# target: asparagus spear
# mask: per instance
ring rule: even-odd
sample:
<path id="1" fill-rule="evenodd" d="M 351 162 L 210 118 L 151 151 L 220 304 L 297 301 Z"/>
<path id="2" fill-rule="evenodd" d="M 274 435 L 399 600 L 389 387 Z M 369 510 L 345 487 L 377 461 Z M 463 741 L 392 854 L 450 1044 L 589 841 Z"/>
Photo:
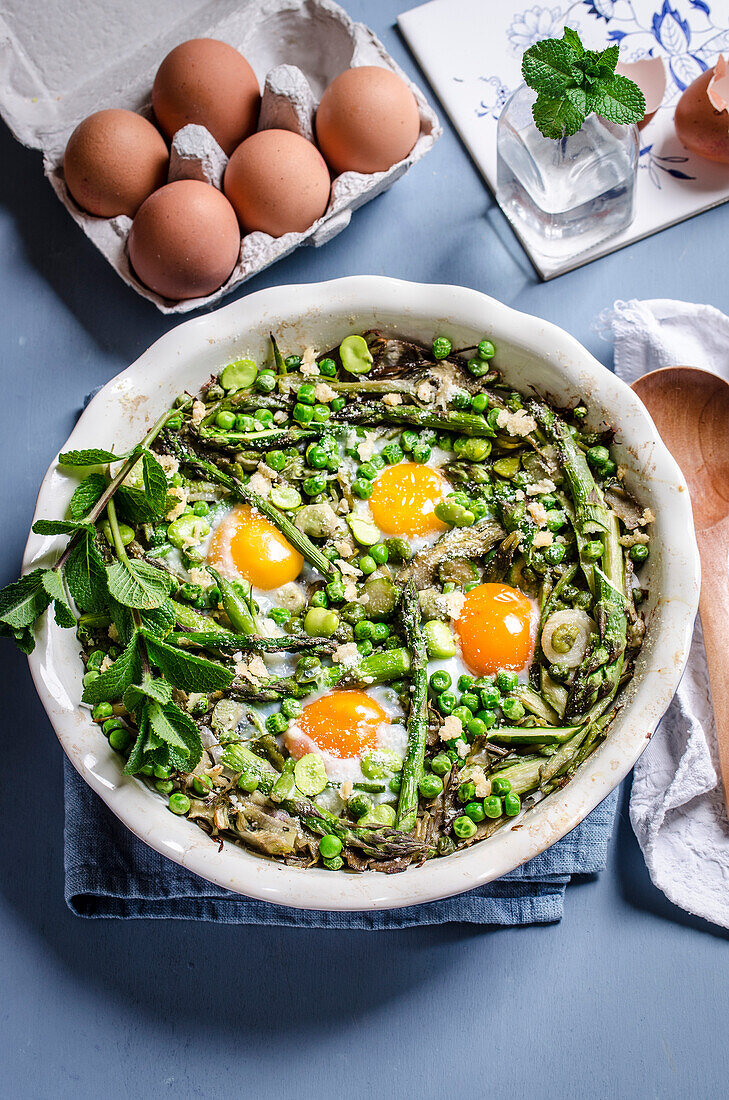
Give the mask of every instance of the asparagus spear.
<path id="1" fill-rule="evenodd" d="M 420 626 L 420 609 L 417 591 L 413 582 L 409 580 L 403 588 L 400 609 L 401 622 L 412 658 L 411 681 L 411 706 L 407 724 L 408 740 L 407 752 L 403 767 L 396 822 L 398 828 L 411 832 L 416 826 L 418 807 L 418 785 L 423 774 L 427 727 L 427 653 L 424 639 Z"/>
<path id="2" fill-rule="evenodd" d="M 279 701 L 286 696 L 301 698 L 322 687 L 334 687 L 338 684 L 379 684 L 401 679 L 409 674 L 411 667 L 411 658 L 407 649 L 401 648 L 371 654 L 361 660 L 359 664 L 351 668 L 340 665 L 323 666 L 314 680 L 302 684 L 291 678 L 267 680 L 259 684 L 237 680 L 227 690 L 232 697 L 255 702 Z"/>
<path id="3" fill-rule="evenodd" d="M 168 440 L 182 462 L 189 467 L 195 469 L 212 481 L 217 482 L 229 490 L 232 496 L 254 508 L 269 520 L 284 536 L 291 545 L 320 573 L 329 579 L 339 574 L 335 567 L 304 533 L 299 530 L 281 511 L 247 487 L 237 478 L 221 470 L 213 463 L 203 458 L 170 437 Z"/>
<path id="4" fill-rule="evenodd" d="M 408 427 L 432 428 L 442 432 L 451 431 L 473 437 L 494 437 L 495 433 L 483 416 L 477 414 L 455 411 L 441 413 L 427 409 L 421 409 L 414 406 L 400 407 L 392 407 L 381 404 L 362 403 L 356 406 L 349 406 L 337 413 L 333 414 L 329 423 L 339 423 L 344 422 L 354 425 L 371 425 L 388 424 Z"/>
<path id="5" fill-rule="evenodd" d="M 532 402 L 531 411 L 544 430 L 548 438 L 556 447 L 570 486 L 571 494 L 576 506 L 576 525 L 581 534 L 601 533 L 606 529 L 610 513 L 595 482 L 585 457 L 572 436 L 566 423 L 557 417 L 554 412 L 542 403 Z"/>
<path id="6" fill-rule="evenodd" d="M 183 649 L 212 649 L 248 653 L 307 652 L 317 654 L 330 654 L 335 644 L 329 640 L 301 634 L 272 637 L 257 635 L 244 635 L 223 631 L 200 631 L 184 632 L 170 633 L 164 641 Z"/>
<path id="7" fill-rule="evenodd" d="M 313 423 L 305 428 L 285 426 L 264 429 L 257 432 L 240 432 L 232 430 L 227 431 L 217 428 L 208 428 L 201 426 L 196 431 L 197 436 L 205 443 L 213 447 L 227 450 L 238 451 L 245 447 L 254 451 L 266 451 L 272 448 L 283 448 L 297 445 L 298 443 L 315 440 L 332 431 L 328 425 Z"/>

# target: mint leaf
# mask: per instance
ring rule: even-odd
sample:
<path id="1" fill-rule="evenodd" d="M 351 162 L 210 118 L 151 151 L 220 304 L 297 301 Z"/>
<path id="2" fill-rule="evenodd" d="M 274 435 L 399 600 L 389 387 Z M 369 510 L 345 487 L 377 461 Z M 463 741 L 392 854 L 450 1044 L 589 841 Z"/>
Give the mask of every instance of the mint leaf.
<path id="1" fill-rule="evenodd" d="M 106 568 L 100 552 L 97 546 L 93 527 L 71 552 L 64 566 L 65 579 L 70 593 L 77 607 L 83 611 L 98 612 L 107 610 L 109 602 Z"/>
<path id="2" fill-rule="evenodd" d="M 526 84 L 541 94 L 559 95 L 575 80 L 575 58 L 572 49 L 561 40 L 543 40 L 535 44 L 524 54 L 522 62 L 522 74 Z"/>
<path id="3" fill-rule="evenodd" d="M 66 593 L 60 573 L 55 570 L 47 570 L 42 576 L 42 583 L 45 590 L 54 604 L 54 617 L 57 624 L 64 628 L 70 628 L 76 625 L 76 619 L 67 601 Z"/>
<path id="4" fill-rule="evenodd" d="M 606 76 L 614 72 L 619 59 L 619 45 L 616 43 L 608 47 L 599 54 L 599 62 L 601 69 L 609 71 L 605 73 Z"/>
<path id="5" fill-rule="evenodd" d="M 128 687 L 141 679 L 142 671 L 140 636 L 135 632 L 126 648 L 110 667 L 84 688 L 82 701 L 92 705 L 121 698 Z"/>
<path id="6" fill-rule="evenodd" d="M 45 570 L 37 569 L 0 590 L 0 622 L 9 627 L 13 634 L 21 633 L 27 628 L 33 625 L 49 606 L 51 599 L 43 584 Z"/>
<path id="7" fill-rule="evenodd" d="M 161 465 L 149 451 L 139 449 L 140 461 L 133 467 L 130 477 L 119 487 L 116 497 L 117 506 L 127 519 L 134 524 L 153 522 L 163 517 L 168 509 L 168 493 L 167 478 Z"/>
<path id="8" fill-rule="evenodd" d="M 154 637 L 163 638 L 173 630 L 176 624 L 176 617 L 172 601 L 167 600 L 157 608 L 141 612 L 142 623 Z"/>
<path id="9" fill-rule="evenodd" d="M 78 531 L 91 529 L 91 525 L 83 522 L 68 520 L 38 520 L 32 527 L 33 532 L 41 535 L 50 536 L 65 534 L 70 535 L 74 534 Z"/>
<path id="10" fill-rule="evenodd" d="M 140 734 L 130 756 L 124 771 L 129 775 L 140 769 L 140 757 L 157 743 L 165 745 L 175 766 L 190 771 L 198 762 L 202 753 L 202 743 L 197 727 L 192 719 L 171 702 L 161 704 L 152 700 L 147 700 L 142 705 L 142 716 L 140 722 Z"/>
<path id="11" fill-rule="evenodd" d="M 584 47 L 576 31 L 569 27 L 565 27 L 563 34 L 563 42 L 573 50 L 576 54 L 581 55 L 584 53 Z"/>
<path id="12" fill-rule="evenodd" d="M 131 684 L 123 694 L 123 702 L 128 711 L 134 711 L 148 699 L 164 704 L 170 702 L 172 698 L 172 685 L 162 678 L 154 679 L 150 676 L 145 675 L 141 684 Z"/>
<path id="13" fill-rule="evenodd" d="M 145 631 L 144 635 L 150 660 L 159 668 L 165 678 L 176 687 L 189 692 L 207 692 L 221 690 L 229 686 L 234 678 L 233 672 L 215 663 L 179 649 L 161 641 Z"/>
<path id="14" fill-rule="evenodd" d="M 91 473 L 78 486 L 72 496 L 69 507 L 71 518 L 75 520 L 82 520 L 94 506 L 106 489 L 106 480 L 101 473 Z"/>
<path id="15" fill-rule="evenodd" d="M 150 610 L 163 604 L 171 592 L 172 580 L 170 576 L 145 561 L 130 559 L 126 559 L 116 562 L 107 569 L 107 579 L 109 591 L 113 598 L 124 606 L 144 610 Z"/>
<path id="16" fill-rule="evenodd" d="M 615 124 L 628 124 L 640 122 L 645 113 L 645 99 L 643 94 L 634 82 L 619 74 L 613 74 L 609 79 L 601 81 L 596 89 L 588 96 L 589 109 Z"/>
<path id="17" fill-rule="evenodd" d="M 535 123 L 540 132 L 547 138 L 560 139 L 567 135 L 571 135 L 578 132 L 581 127 L 585 117 L 569 100 L 540 94 L 534 104 L 533 113 Z"/>
<path id="18" fill-rule="evenodd" d="M 142 457 L 143 480 L 146 494 L 150 502 L 158 512 L 165 507 L 167 500 L 167 478 L 163 468 L 150 451 L 144 450 Z"/>
<path id="19" fill-rule="evenodd" d="M 123 459 L 125 455 L 118 455 L 103 449 L 93 448 L 94 449 L 74 450 L 59 454 L 58 463 L 65 466 L 86 466 L 103 465 Z"/>

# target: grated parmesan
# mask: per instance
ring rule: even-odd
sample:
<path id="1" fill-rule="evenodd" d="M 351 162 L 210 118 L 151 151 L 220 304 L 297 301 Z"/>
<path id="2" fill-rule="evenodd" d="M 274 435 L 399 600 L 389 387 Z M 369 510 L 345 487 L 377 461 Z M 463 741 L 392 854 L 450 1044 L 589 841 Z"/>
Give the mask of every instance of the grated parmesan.
<path id="1" fill-rule="evenodd" d="M 514 412 L 507 409 L 501 409 L 498 413 L 496 420 L 498 427 L 506 430 L 509 435 L 514 436 L 526 436 L 530 433 L 536 430 L 537 424 L 535 419 L 525 409 L 520 409 Z"/>
<path id="2" fill-rule="evenodd" d="M 401 395 L 397 393 L 388 393 L 383 396 L 382 401 L 383 404 L 392 407 L 397 406 L 402 404 L 403 400 Z"/>

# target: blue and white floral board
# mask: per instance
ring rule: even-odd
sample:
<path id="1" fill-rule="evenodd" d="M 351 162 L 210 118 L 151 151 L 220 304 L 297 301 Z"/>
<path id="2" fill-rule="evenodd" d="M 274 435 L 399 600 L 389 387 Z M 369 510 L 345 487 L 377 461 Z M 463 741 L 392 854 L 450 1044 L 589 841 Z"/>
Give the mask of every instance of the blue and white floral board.
<path id="1" fill-rule="evenodd" d="M 502 106 L 521 81 L 520 64 L 523 52 L 537 40 L 560 36 L 565 25 L 575 28 L 591 49 L 620 42 L 622 62 L 660 55 L 665 59 L 667 85 L 663 105 L 642 132 L 636 218 L 630 227 L 592 250 L 575 256 L 571 261 L 548 266 L 530 257 L 542 278 L 549 279 L 728 200 L 729 196 L 729 166 L 715 164 L 689 154 L 676 138 L 673 123 L 674 109 L 684 89 L 702 72 L 714 65 L 718 53 L 729 53 L 729 0 L 568 0 L 528 4 L 528 0 L 434 0 L 399 16 L 400 29 L 493 192 L 496 187 L 496 125 Z"/>

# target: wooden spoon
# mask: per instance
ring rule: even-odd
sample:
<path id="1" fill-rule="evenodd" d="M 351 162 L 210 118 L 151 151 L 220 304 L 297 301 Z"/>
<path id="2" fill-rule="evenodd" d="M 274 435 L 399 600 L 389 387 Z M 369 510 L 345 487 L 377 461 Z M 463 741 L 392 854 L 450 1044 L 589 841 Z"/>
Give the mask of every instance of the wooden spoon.
<path id="1" fill-rule="evenodd" d="M 720 765 L 726 805 L 729 809 L 729 384 L 712 373 L 690 367 L 673 367 L 653 371 L 636 380 L 632 387 L 647 408 L 664 442 L 681 468 L 689 488 L 702 568 L 700 611 L 716 724 Z"/>

